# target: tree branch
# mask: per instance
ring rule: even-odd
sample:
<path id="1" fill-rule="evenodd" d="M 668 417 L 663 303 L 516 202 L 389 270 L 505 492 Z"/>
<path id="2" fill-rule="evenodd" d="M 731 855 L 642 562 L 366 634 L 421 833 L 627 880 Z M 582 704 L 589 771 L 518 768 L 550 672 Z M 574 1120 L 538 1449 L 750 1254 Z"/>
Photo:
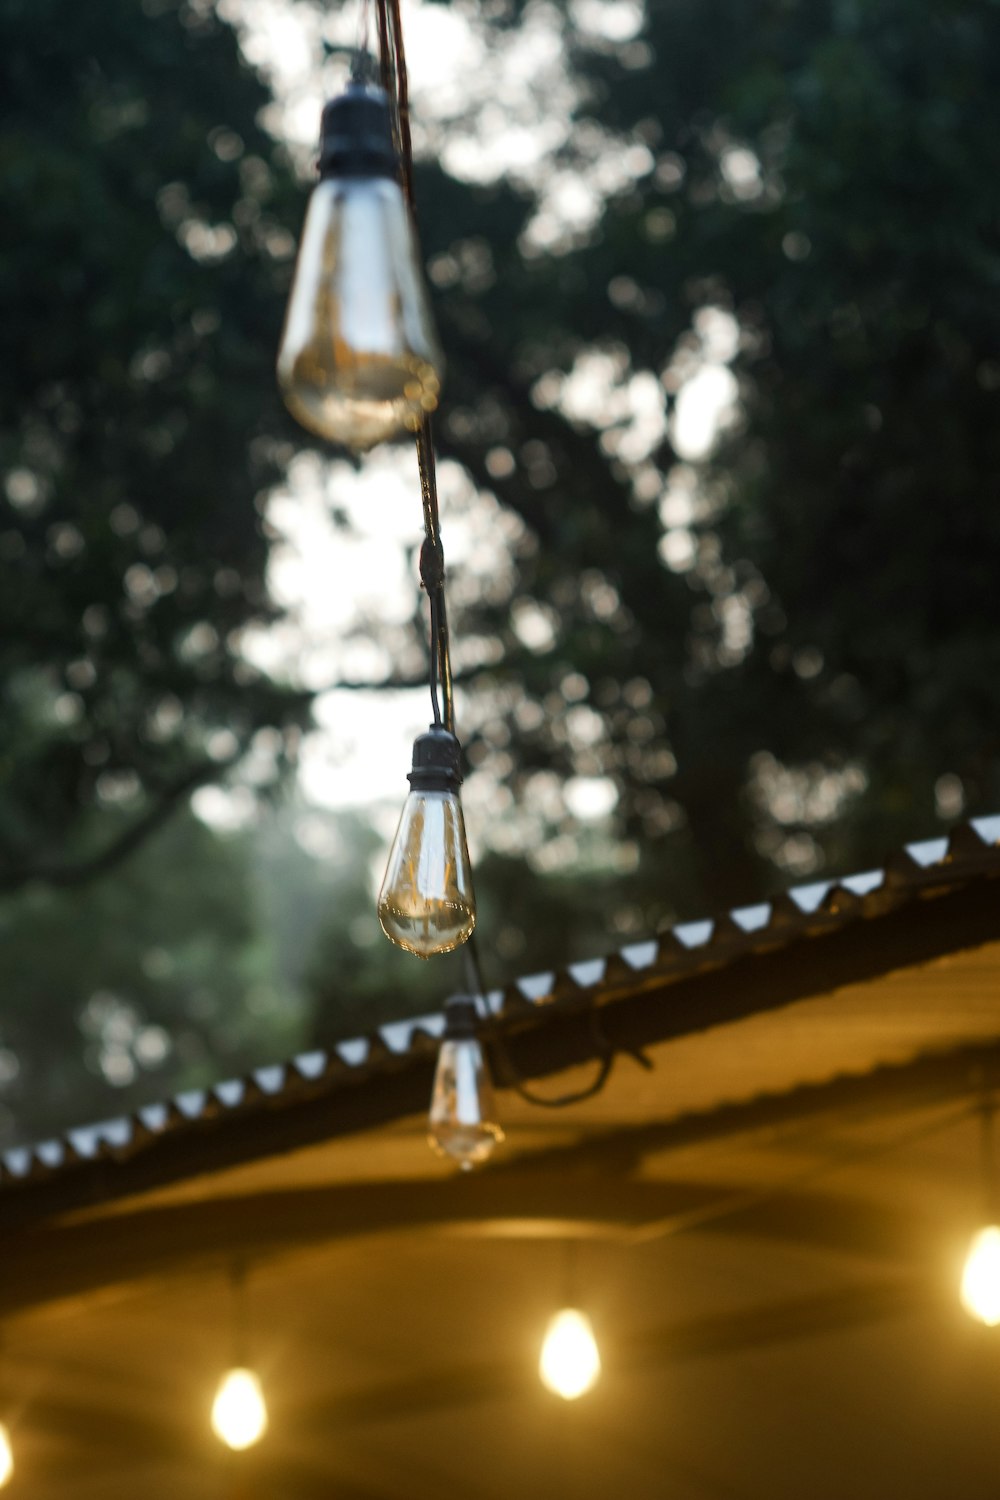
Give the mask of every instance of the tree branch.
<path id="1" fill-rule="evenodd" d="M 60 888 L 83 885 L 106 873 L 135 850 L 148 836 L 165 822 L 180 800 L 199 786 L 215 780 L 233 765 L 238 756 L 222 762 L 202 761 L 191 767 L 162 790 L 154 803 L 96 853 L 75 862 L 24 864 L 0 867 L 0 892 L 15 890 L 32 881 L 38 881 Z"/>

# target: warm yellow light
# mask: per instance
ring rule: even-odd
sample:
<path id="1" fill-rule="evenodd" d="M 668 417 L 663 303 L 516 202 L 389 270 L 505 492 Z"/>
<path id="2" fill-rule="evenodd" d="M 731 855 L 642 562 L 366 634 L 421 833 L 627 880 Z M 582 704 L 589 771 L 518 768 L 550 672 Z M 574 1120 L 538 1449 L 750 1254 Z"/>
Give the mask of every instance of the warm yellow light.
<path id="1" fill-rule="evenodd" d="M 967 1312 L 973 1317 L 990 1327 L 1000 1324 L 1000 1227 L 992 1225 L 980 1230 L 973 1238 L 965 1264 L 961 1286 L 961 1300 Z"/>
<path id="2" fill-rule="evenodd" d="M 5 1424 L 0 1423 L 0 1488 L 8 1483 L 12 1476 L 14 1468 L 13 1454 L 8 1430 Z"/>
<path id="3" fill-rule="evenodd" d="M 540 1379 L 548 1389 L 566 1400 L 574 1400 L 590 1390 L 600 1375 L 601 1365 L 599 1352 L 588 1317 L 577 1309 L 566 1308 L 557 1313 L 550 1321 L 543 1344 L 539 1364 Z"/>
<path id="4" fill-rule="evenodd" d="M 259 1379 L 253 1371 L 245 1368 L 233 1368 L 227 1372 L 220 1385 L 213 1404 L 211 1418 L 213 1429 L 222 1442 L 237 1452 L 243 1450 L 258 1442 L 266 1430 L 268 1421 L 266 1407 Z"/>

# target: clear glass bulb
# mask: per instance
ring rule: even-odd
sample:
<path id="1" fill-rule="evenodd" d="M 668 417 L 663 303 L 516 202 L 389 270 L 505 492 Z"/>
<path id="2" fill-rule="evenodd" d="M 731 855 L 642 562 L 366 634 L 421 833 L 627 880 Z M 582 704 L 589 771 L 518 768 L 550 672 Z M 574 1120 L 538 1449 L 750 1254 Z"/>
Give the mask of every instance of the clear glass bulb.
<path id="1" fill-rule="evenodd" d="M 221 1382 L 213 1403 L 211 1417 L 213 1430 L 223 1443 L 233 1450 L 242 1451 L 259 1441 L 267 1429 L 268 1417 L 259 1377 L 248 1368 L 238 1367 L 229 1370 Z"/>
<path id="2" fill-rule="evenodd" d="M 435 1076 L 429 1119 L 428 1139 L 438 1154 L 456 1160 L 465 1171 L 486 1160 L 504 1136 L 497 1119 L 492 1087 L 480 1044 L 474 1037 L 450 1038 L 446 1037 L 441 1046 Z"/>
<path id="3" fill-rule="evenodd" d="M 963 1306 L 972 1317 L 991 1327 L 1000 1325 L 1000 1227 L 993 1225 L 983 1228 L 973 1237 L 965 1264 L 961 1284 L 961 1298 Z"/>
<path id="4" fill-rule="evenodd" d="M 0 1423 L 0 1487 L 5 1486 L 11 1479 L 14 1469 L 13 1453 L 8 1429 L 5 1424 Z"/>
<path id="5" fill-rule="evenodd" d="M 601 1373 L 600 1356 L 589 1318 L 582 1311 L 566 1307 L 553 1316 L 549 1323 L 541 1350 L 539 1372 L 542 1383 L 551 1391 L 566 1400 L 575 1400 L 592 1388 Z"/>
<path id="6" fill-rule="evenodd" d="M 475 927 L 476 911 L 462 806 L 456 791 L 412 790 L 406 799 L 376 906 L 380 923 L 390 941 L 422 958 L 449 952 L 468 939 Z"/>
<path id="7" fill-rule="evenodd" d="M 299 422 L 320 436 L 363 450 L 402 431 L 416 432 L 424 414 L 437 408 L 443 364 L 427 303 L 411 219 L 399 185 L 389 177 L 326 177 L 314 190 L 306 216 L 278 360 L 278 378 L 286 404 Z"/>

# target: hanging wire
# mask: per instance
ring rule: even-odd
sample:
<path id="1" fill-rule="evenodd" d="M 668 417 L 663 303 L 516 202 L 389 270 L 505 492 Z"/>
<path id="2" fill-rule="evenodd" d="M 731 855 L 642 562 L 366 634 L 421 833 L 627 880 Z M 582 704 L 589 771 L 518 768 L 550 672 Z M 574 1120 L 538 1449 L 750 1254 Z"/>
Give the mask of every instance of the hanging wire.
<path id="1" fill-rule="evenodd" d="M 453 682 L 445 592 L 445 563 L 441 539 L 435 456 L 430 413 L 425 413 L 415 437 L 425 536 L 420 555 L 420 578 L 430 604 L 430 689 L 435 726 L 454 732 Z M 375 0 L 381 82 L 391 102 L 394 132 L 402 167 L 402 188 L 416 231 L 416 208 L 413 184 L 413 164 L 407 72 L 399 0 Z"/>
<path id="2" fill-rule="evenodd" d="M 430 658 L 429 681 L 434 725 L 454 733 L 453 682 L 445 591 L 445 564 L 440 532 L 440 518 L 431 414 L 425 412 L 415 436 L 423 512 L 424 534 L 419 563 L 421 583 L 428 596 L 430 617 Z M 402 189 L 416 230 L 416 207 L 413 183 L 413 160 L 407 71 L 399 0 L 374 0 L 381 83 L 390 100 L 395 139 L 401 163 Z M 645 1068 L 653 1066 L 641 1052 L 614 1047 L 603 1031 L 596 1010 L 591 1010 L 589 1018 L 599 1070 L 590 1084 L 566 1094 L 548 1097 L 537 1095 L 527 1087 L 499 1036 L 491 1044 L 500 1063 L 503 1081 L 527 1101 L 545 1108 L 561 1108 L 593 1097 L 605 1086 L 618 1055 L 627 1050 Z M 481 1002 L 485 994 L 474 936 L 463 947 L 469 992 Z M 362 0 L 362 19 L 366 17 L 368 0 Z"/>
<path id="3" fill-rule="evenodd" d="M 413 184 L 413 164 L 409 104 L 408 79 L 399 0 L 376 0 L 380 64 L 382 84 L 393 106 L 394 124 L 402 169 L 402 188 L 412 215 L 416 220 L 416 208 Z"/>
<path id="4" fill-rule="evenodd" d="M 498 1083 L 512 1089 L 527 1102 L 543 1108 L 563 1108 L 596 1096 L 606 1085 L 619 1055 L 628 1055 L 642 1067 L 650 1071 L 653 1065 L 649 1058 L 638 1049 L 614 1046 L 604 1031 L 596 1008 L 591 1006 L 587 1014 L 598 1070 L 593 1080 L 580 1088 L 558 1095 L 539 1095 L 529 1088 L 516 1066 L 501 1034 L 496 1033 L 489 1040 L 489 1049 L 499 1065 L 495 1072 Z M 466 971 L 467 988 L 477 1001 L 477 1007 L 485 1008 L 485 994 L 475 933 L 463 944 L 463 959 Z"/>
<path id="5" fill-rule="evenodd" d="M 398 125 L 398 103 L 395 76 L 395 63 L 389 31 L 389 24 L 385 0 L 376 0 L 376 17 L 379 63 L 382 86 L 389 97 L 393 107 L 394 123 Z"/>
<path id="6" fill-rule="evenodd" d="M 603 1090 L 619 1057 L 626 1054 L 647 1071 L 655 1066 L 648 1057 L 638 1049 L 613 1046 L 602 1028 L 597 1010 L 591 1006 L 587 1017 L 594 1046 L 595 1058 L 598 1068 L 593 1080 L 577 1089 L 557 1095 L 540 1095 L 527 1086 L 501 1036 L 497 1035 L 491 1040 L 491 1046 L 501 1065 L 498 1071 L 500 1081 L 513 1088 L 520 1097 L 534 1106 L 552 1109 L 564 1108 L 593 1098 Z"/>

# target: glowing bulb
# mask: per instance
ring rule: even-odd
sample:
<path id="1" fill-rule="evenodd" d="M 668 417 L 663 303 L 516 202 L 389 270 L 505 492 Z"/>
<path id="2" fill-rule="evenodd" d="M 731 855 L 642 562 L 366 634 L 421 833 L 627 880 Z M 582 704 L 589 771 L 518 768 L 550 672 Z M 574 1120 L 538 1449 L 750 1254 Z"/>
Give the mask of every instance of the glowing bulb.
<path id="1" fill-rule="evenodd" d="M 0 1423 L 0 1487 L 7 1484 L 11 1478 L 14 1470 L 13 1454 L 8 1430 L 5 1424 Z"/>
<path id="2" fill-rule="evenodd" d="M 540 1356 L 539 1373 L 543 1384 L 551 1391 L 566 1400 L 576 1399 L 591 1389 L 601 1373 L 600 1357 L 589 1318 L 578 1309 L 566 1308 L 557 1313 L 548 1325 Z"/>
<path id="3" fill-rule="evenodd" d="M 245 1368 L 232 1368 L 224 1377 L 216 1394 L 211 1413 L 212 1427 L 219 1439 L 233 1450 L 242 1451 L 259 1441 L 266 1431 L 268 1420 L 266 1407 L 259 1379 L 253 1371 Z"/>
<path id="4" fill-rule="evenodd" d="M 458 795 L 460 748 L 455 735 L 434 726 L 414 743 L 413 768 L 408 777 L 412 787 L 402 813 L 378 899 L 378 918 L 385 934 L 393 943 L 422 958 L 449 952 L 467 940 L 475 926 L 476 910 L 463 815 Z"/>
<path id="5" fill-rule="evenodd" d="M 497 1119 L 490 1078 L 475 1031 L 476 1006 L 473 1001 L 453 999 L 447 1003 L 447 1027 L 438 1058 L 429 1117 L 429 1141 L 438 1154 L 456 1160 L 465 1171 L 486 1160 L 504 1136 Z"/>
<path id="6" fill-rule="evenodd" d="M 1000 1324 L 1000 1227 L 993 1225 L 982 1228 L 973 1238 L 965 1264 L 961 1285 L 961 1300 L 967 1312 L 974 1318 L 991 1327 Z"/>
<path id="7" fill-rule="evenodd" d="M 437 407 L 443 363 L 425 294 L 413 224 L 397 179 L 399 164 L 393 144 L 387 95 L 380 89 L 354 81 L 343 95 L 329 102 L 323 112 L 319 182 L 312 195 L 305 220 L 278 360 L 278 378 L 287 406 L 301 424 L 321 436 L 363 450 L 402 431 L 416 431 L 425 413 Z"/>

